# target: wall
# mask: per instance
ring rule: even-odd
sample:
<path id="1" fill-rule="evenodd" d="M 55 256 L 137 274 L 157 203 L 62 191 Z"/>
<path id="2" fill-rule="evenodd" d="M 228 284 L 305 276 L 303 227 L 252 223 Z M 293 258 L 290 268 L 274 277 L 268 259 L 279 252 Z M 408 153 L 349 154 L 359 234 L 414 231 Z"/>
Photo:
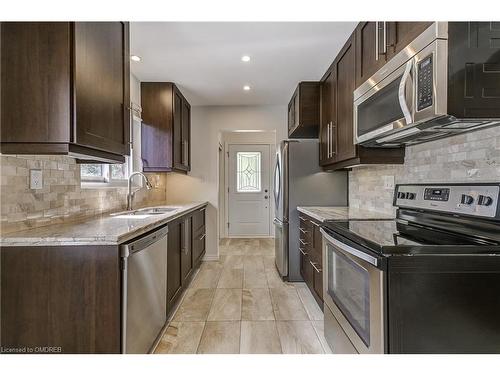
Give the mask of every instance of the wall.
<path id="1" fill-rule="evenodd" d="M 2 233 L 10 232 L 35 227 L 77 220 L 109 211 L 113 211 L 126 208 L 127 187 L 101 188 L 82 188 L 80 178 L 80 167 L 73 158 L 65 156 L 0 155 L 0 229 Z M 164 203 L 166 199 L 166 176 L 151 174 L 149 177 L 155 188 L 149 191 L 144 189 L 135 195 L 136 206 L 157 203 Z M 38 190 L 30 190 L 29 185 L 29 169 L 41 169 L 43 174 L 43 188 Z M 140 88 L 139 81 L 132 75 L 131 80 L 131 99 L 136 103 L 140 103 Z"/>
<path id="2" fill-rule="evenodd" d="M 349 200 L 351 206 L 391 213 L 396 209 L 392 207 L 393 189 L 384 189 L 384 180 L 386 176 L 394 176 L 395 183 L 428 182 L 500 182 L 500 126 L 488 129 L 464 134 L 406 148 L 405 165 L 393 166 L 358 167 L 349 172 Z"/>
<path id="3" fill-rule="evenodd" d="M 276 131 L 276 140 L 279 141 L 286 138 L 286 106 L 232 106 L 220 107 L 214 106 L 212 107 L 192 107 L 191 120 L 191 172 L 187 175 L 172 173 L 167 176 L 167 187 L 168 193 L 167 202 L 171 204 L 193 201 L 208 201 L 209 205 L 207 209 L 207 245 L 206 259 L 216 259 L 218 255 L 218 214 L 219 176 L 218 154 L 219 144 L 222 140 L 222 132 L 236 130 L 253 130 Z"/>

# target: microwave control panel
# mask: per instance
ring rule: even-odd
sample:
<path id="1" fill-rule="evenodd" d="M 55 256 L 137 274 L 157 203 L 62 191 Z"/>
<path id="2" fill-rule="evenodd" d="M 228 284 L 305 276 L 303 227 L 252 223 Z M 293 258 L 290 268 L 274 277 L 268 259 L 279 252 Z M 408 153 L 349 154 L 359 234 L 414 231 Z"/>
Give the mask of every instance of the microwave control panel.
<path id="1" fill-rule="evenodd" d="M 417 110 L 420 111 L 428 107 L 432 106 L 433 102 L 433 64 L 432 55 L 429 55 L 418 63 L 417 68 L 417 75 L 418 79 L 417 88 Z"/>

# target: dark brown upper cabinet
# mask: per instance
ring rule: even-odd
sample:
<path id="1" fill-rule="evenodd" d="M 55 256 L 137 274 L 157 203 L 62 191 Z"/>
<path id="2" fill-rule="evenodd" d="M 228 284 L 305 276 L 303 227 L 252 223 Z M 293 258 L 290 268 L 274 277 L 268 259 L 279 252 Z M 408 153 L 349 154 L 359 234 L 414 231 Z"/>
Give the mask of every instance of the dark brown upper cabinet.
<path id="1" fill-rule="evenodd" d="M 320 86 L 319 82 L 300 82 L 295 91 L 288 105 L 288 132 L 289 138 L 318 138 L 319 127 L 320 123 Z"/>
<path id="2" fill-rule="evenodd" d="M 141 82 L 142 126 L 141 149 L 144 172 L 167 172 L 174 171 L 186 173 L 190 170 L 190 126 L 191 106 L 174 83 L 168 82 Z"/>
<path id="3" fill-rule="evenodd" d="M 1 136 L 0 151 L 5 154 L 66 154 L 82 159 L 88 159 L 103 162 L 125 162 L 124 155 L 129 155 L 130 112 L 129 108 L 130 98 L 129 25 L 124 22 L 2 22 L 1 27 Z"/>
<path id="4" fill-rule="evenodd" d="M 405 48 L 409 44 L 429 27 L 433 22 L 386 22 L 387 44 L 387 56 L 388 60 Z"/>
<path id="5" fill-rule="evenodd" d="M 357 87 L 363 83 L 382 67 L 387 61 L 386 54 L 381 46 L 383 45 L 383 22 L 360 22 L 355 30 L 356 58 L 356 75 L 355 82 Z"/>
<path id="6" fill-rule="evenodd" d="M 359 62 L 356 58 L 358 26 L 354 33 L 350 36 L 330 67 L 321 80 L 321 99 L 320 160 L 320 165 L 326 170 L 335 170 L 347 168 L 363 164 L 404 164 L 404 148 L 391 149 L 371 148 L 362 147 L 354 143 L 353 112 L 353 94 L 356 84 L 356 67 Z"/>
<path id="7" fill-rule="evenodd" d="M 396 54 L 402 50 L 414 39 L 433 23 L 431 22 L 390 22 L 379 21 L 375 22 L 360 22 L 355 30 L 356 46 L 356 88 L 362 84 L 381 68 L 389 60 Z"/>

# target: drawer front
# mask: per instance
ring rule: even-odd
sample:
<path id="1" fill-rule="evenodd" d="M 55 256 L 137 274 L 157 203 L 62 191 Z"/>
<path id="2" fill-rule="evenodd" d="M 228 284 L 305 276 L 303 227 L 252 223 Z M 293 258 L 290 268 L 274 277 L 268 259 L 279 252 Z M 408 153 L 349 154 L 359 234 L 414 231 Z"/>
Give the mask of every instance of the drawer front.
<path id="1" fill-rule="evenodd" d="M 193 228 L 193 232 L 199 232 L 203 229 L 204 232 L 205 222 L 205 208 L 203 208 L 193 213 L 193 224 L 192 222 Z"/>
<path id="2" fill-rule="evenodd" d="M 205 227 L 202 227 L 203 230 L 198 232 L 198 233 L 193 234 L 193 246 L 192 253 L 193 261 L 193 265 L 196 265 L 201 259 L 205 252 Z"/>

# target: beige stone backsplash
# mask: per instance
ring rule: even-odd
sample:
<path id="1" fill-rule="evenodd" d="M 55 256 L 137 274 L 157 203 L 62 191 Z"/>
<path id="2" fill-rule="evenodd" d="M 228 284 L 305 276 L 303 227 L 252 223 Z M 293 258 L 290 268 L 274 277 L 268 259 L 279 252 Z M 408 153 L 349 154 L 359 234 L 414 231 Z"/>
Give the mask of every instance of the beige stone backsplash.
<path id="1" fill-rule="evenodd" d="M 80 167 L 73 158 L 65 156 L 0 155 L 0 229 L 4 233 L 35 227 L 72 221 L 126 208 L 127 187 L 81 188 Z M 144 188 L 136 194 L 135 203 L 137 207 L 146 205 L 166 203 L 166 180 L 165 175 L 155 174 L 147 174 L 155 188 L 148 191 Z M 43 173 L 43 188 L 38 190 L 29 189 L 29 169 L 41 169 Z"/>
<path id="2" fill-rule="evenodd" d="M 358 208 L 380 211 L 386 213 L 394 213 L 395 209 L 392 205 L 393 197 L 393 190 L 384 188 L 384 176 L 394 176 L 395 183 L 452 182 L 500 182 L 500 126 L 488 129 L 455 136 L 406 148 L 405 165 L 388 165 L 366 166 L 354 168 L 349 173 L 349 205 Z"/>

